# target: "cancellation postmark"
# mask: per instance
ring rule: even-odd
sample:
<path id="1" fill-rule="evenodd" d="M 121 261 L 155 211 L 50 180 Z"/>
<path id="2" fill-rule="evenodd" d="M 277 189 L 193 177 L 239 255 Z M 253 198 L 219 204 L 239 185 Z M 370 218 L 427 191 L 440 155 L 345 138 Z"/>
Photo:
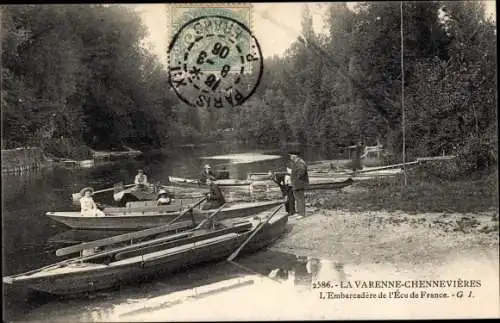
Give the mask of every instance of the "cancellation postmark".
<path id="1" fill-rule="evenodd" d="M 247 25 L 235 18 L 227 15 L 204 15 L 202 10 L 199 16 L 193 18 L 191 12 L 190 19 L 178 28 L 170 43 L 168 52 L 169 60 L 169 80 L 172 87 L 182 101 L 191 106 L 221 108 L 238 106 L 247 100 L 255 91 L 260 81 L 263 69 L 262 53 L 258 41 L 252 34 Z"/>

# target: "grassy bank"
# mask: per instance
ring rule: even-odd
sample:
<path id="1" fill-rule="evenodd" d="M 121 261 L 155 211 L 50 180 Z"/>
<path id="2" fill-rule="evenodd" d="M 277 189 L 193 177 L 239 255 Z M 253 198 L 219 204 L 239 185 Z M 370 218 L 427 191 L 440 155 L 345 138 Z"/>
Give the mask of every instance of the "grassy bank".
<path id="1" fill-rule="evenodd" d="M 404 181 L 402 176 L 387 178 L 380 178 L 369 180 L 358 181 L 341 192 L 325 191 L 309 192 L 307 200 L 314 207 L 336 210 L 340 209 L 354 211 L 375 211 L 379 210 L 392 211 L 403 211 L 409 213 L 432 212 L 457 212 L 462 213 L 498 210 L 498 186 L 496 173 L 474 179 L 463 179 L 455 181 L 445 180 L 426 174 L 408 172 L 407 186 L 403 185 Z"/>

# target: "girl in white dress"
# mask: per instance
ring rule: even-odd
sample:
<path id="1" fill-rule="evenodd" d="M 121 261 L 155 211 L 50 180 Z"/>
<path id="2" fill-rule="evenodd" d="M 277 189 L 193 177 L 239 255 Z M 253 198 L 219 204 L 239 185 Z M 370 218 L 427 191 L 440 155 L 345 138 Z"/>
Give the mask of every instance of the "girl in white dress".
<path id="1" fill-rule="evenodd" d="M 97 207 L 92 197 L 93 192 L 93 188 L 87 187 L 82 190 L 80 194 L 83 196 L 80 200 L 81 208 L 81 214 L 84 216 L 104 216 L 104 213 L 100 210 Z"/>

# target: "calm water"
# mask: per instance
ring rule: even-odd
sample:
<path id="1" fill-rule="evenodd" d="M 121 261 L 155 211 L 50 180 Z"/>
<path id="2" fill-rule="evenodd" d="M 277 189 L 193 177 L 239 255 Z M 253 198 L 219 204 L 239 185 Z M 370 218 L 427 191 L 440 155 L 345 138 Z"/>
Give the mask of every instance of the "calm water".
<path id="1" fill-rule="evenodd" d="M 44 213 L 48 211 L 74 209 L 71 200 L 71 193 L 77 192 L 82 188 L 90 185 L 96 190 L 109 187 L 118 182 L 131 183 L 138 168 L 144 169 L 150 181 L 165 183 L 168 176 L 198 178 L 204 163 L 210 163 L 214 169 L 224 166 L 229 170 L 231 178 L 245 179 L 248 172 L 261 172 L 283 167 L 283 160 L 275 157 L 271 159 L 259 160 L 242 155 L 251 162 L 245 163 L 245 159 L 204 159 L 203 157 L 217 156 L 238 153 L 249 153 L 248 150 L 230 145 L 215 145 L 192 148 L 180 148 L 170 153 L 145 157 L 140 159 L 98 166 L 94 168 L 73 170 L 60 167 L 19 175 L 2 175 L 3 207 L 2 211 L 3 276 L 18 273 L 43 266 L 62 259 L 55 256 L 55 251 L 65 243 L 102 238 L 103 232 L 85 232 L 71 231 L 66 227 L 47 218 Z M 11 299 L 6 302 L 8 314 L 19 314 L 18 305 L 26 305 L 23 300 Z M 272 155 L 272 151 L 259 151 Z"/>
<path id="2" fill-rule="evenodd" d="M 464 317 L 464 313 L 473 315 L 474 304 L 447 300 L 408 304 L 399 307 L 389 302 L 380 304 L 373 300 L 354 302 L 350 300 L 323 300 L 319 292 L 328 290 L 313 289 L 313 283 L 319 281 L 369 279 L 434 279 L 438 277 L 476 279 L 478 267 L 484 269 L 480 277 L 497 277 L 499 268 L 485 266 L 485 262 L 462 261 L 433 268 L 402 268 L 392 265 L 369 265 L 357 266 L 339 263 L 332 259 L 319 259 L 277 251 L 272 249 L 236 259 L 239 265 L 226 262 L 201 266 L 183 272 L 87 295 L 61 297 L 36 294 L 19 294 L 8 289 L 4 290 L 4 321 L 58 322 L 119 321 L 147 321 L 263 319 L 388 318 L 379 313 L 391 313 L 401 318 L 420 316 L 437 317 L 446 307 L 450 307 L 449 317 Z M 168 175 L 196 178 L 207 161 L 214 167 L 226 165 L 232 178 L 245 179 L 248 172 L 262 172 L 283 167 L 283 159 L 269 159 L 239 154 L 236 159 L 205 159 L 201 157 L 250 152 L 246 148 L 219 145 L 177 150 L 167 155 L 150 156 L 143 159 L 102 166 L 90 169 L 72 170 L 56 168 L 21 176 L 2 176 L 3 202 L 3 276 L 29 270 L 61 260 L 54 251 L 69 242 L 76 243 L 83 240 L 93 240 L 101 237 L 102 232 L 81 232 L 71 230 L 47 218 L 44 213 L 50 210 L 64 210 L 72 208 L 71 194 L 88 185 L 97 189 L 109 187 L 120 181 L 130 183 L 138 168 L 143 168 L 151 180 L 164 182 Z M 496 284 L 479 291 L 483 297 L 478 299 L 498 299 L 498 278 Z M 497 316 L 499 311 L 487 312 L 483 309 L 474 316 Z M 251 151 L 275 155 L 276 151 Z M 294 220 L 290 220 L 289 229 L 293 230 Z M 334 293 L 340 293 L 339 288 L 335 288 Z M 450 272 L 457 276 L 449 277 Z"/>

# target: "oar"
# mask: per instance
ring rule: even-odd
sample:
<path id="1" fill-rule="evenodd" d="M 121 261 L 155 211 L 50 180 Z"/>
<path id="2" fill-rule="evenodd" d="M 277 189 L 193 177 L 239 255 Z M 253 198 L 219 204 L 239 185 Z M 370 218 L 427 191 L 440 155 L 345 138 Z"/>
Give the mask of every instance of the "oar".
<path id="1" fill-rule="evenodd" d="M 228 261 L 232 261 L 239 253 L 244 247 L 260 230 L 264 225 L 268 223 L 273 216 L 282 208 L 284 204 L 280 204 L 276 210 L 263 222 L 258 225 L 247 239 L 227 258 Z"/>
<path id="2" fill-rule="evenodd" d="M 30 275 L 41 271 L 48 268 L 56 268 L 74 263 L 80 262 L 97 258 L 113 254 L 124 251 L 126 251 L 151 244 L 171 241 L 176 239 L 183 238 L 191 236 L 194 233 L 190 231 L 182 232 L 181 233 L 175 234 L 136 244 L 117 248 L 111 250 L 107 250 L 87 256 L 75 258 L 68 259 L 57 263 L 46 266 L 26 272 L 20 274 L 9 276 L 7 280 L 13 281 L 16 277 Z"/>
<path id="3" fill-rule="evenodd" d="M 115 188 L 113 187 L 111 188 L 110 188 L 99 190 L 93 192 L 94 196 L 95 194 L 104 193 L 109 191 L 113 191 Z M 73 193 L 72 195 L 74 199 L 79 199 L 77 198 L 82 196 L 81 195 L 78 191 L 77 193 Z M 136 185 L 134 184 L 128 184 L 124 186 L 124 188 L 128 188 Z"/>
<path id="4" fill-rule="evenodd" d="M 61 256 L 73 253 L 78 252 L 84 249 L 88 249 L 101 246 L 104 246 L 116 243 L 149 236 L 161 233 L 168 231 L 172 229 L 172 223 L 176 222 L 180 218 L 189 212 L 194 208 L 203 202 L 208 198 L 206 197 L 203 198 L 166 224 L 158 227 L 143 230 L 111 237 L 83 243 L 59 249 L 55 252 L 57 256 Z"/>
<path id="5" fill-rule="evenodd" d="M 211 219 L 223 209 L 226 205 L 226 203 L 225 203 L 220 207 L 213 213 L 205 219 L 200 222 L 193 230 L 197 230 L 199 229 L 207 222 Z"/>

